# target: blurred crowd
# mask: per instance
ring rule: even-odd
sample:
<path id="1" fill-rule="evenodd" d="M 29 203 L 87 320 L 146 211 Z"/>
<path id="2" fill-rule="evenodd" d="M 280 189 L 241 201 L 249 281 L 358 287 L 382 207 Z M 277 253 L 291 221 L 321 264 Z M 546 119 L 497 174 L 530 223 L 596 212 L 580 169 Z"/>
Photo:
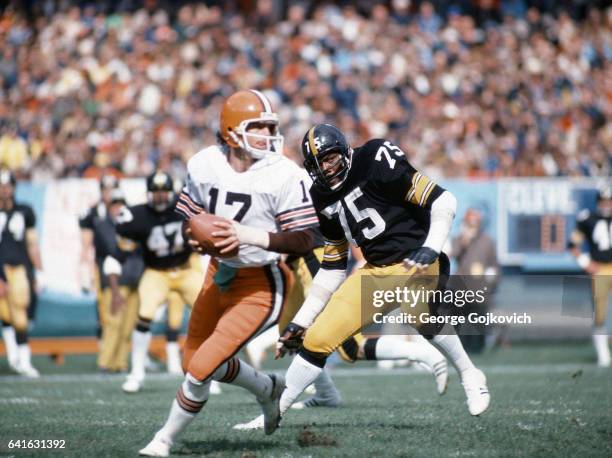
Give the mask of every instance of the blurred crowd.
<path id="1" fill-rule="evenodd" d="M 187 159 L 203 146 L 216 142 L 220 104 L 235 89 L 256 88 L 266 91 L 280 114 L 286 154 L 298 161 L 300 139 L 311 124 L 326 121 L 346 131 L 355 145 L 372 137 L 385 137 L 398 143 L 408 154 L 412 163 L 433 177 L 456 176 L 485 177 L 508 176 L 599 176 L 611 174 L 612 122 L 612 77 L 612 8 L 603 8 L 597 1 L 531 2 L 525 0 L 341 2 L 260 0 L 256 2 L 229 1 L 169 6 L 150 1 L 137 8 L 129 2 L 98 2 L 90 6 L 74 6 L 67 2 L 42 1 L 26 14 L 18 8 L 6 7 L 0 17 L 0 161 L 23 177 L 42 182 L 58 177 L 95 177 L 113 168 L 123 176 L 144 176 L 157 167 L 182 177 Z"/>

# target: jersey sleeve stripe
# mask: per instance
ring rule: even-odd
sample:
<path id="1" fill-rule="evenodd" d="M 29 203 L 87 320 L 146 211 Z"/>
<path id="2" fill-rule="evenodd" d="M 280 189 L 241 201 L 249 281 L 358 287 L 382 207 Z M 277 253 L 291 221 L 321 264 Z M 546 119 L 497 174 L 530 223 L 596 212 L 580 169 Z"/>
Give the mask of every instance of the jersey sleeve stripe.
<path id="1" fill-rule="evenodd" d="M 183 190 L 180 195 L 178 199 L 189 205 L 190 207 L 198 209 L 205 210 L 205 207 L 202 205 L 193 200 L 189 194 L 185 191 Z"/>
<path id="2" fill-rule="evenodd" d="M 426 203 L 430 193 L 435 185 L 434 181 L 429 181 L 429 182 L 424 190 L 421 198 L 419 204 L 420 206 L 424 206 Z"/>
<path id="3" fill-rule="evenodd" d="M 287 220 L 291 219 L 295 219 L 296 217 L 307 216 L 316 216 L 316 212 L 315 212 L 314 208 L 310 207 L 312 208 L 302 210 L 298 210 L 293 212 L 287 213 L 281 216 L 277 216 L 276 220 L 280 222 L 284 222 Z"/>
<path id="4" fill-rule="evenodd" d="M 303 218 L 296 221 L 291 222 L 287 223 L 281 225 L 281 230 L 284 231 L 292 230 L 297 228 L 301 229 L 305 229 L 315 227 L 317 227 L 319 224 L 318 218 L 314 217 L 315 218 Z"/>
<path id="5" fill-rule="evenodd" d="M 195 216 L 201 212 L 194 212 L 188 207 L 181 202 L 177 202 L 175 209 L 175 211 L 181 215 L 186 219 L 189 219 Z"/>
<path id="6" fill-rule="evenodd" d="M 344 259 L 337 261 L 329 261 L 324 259 L 321 264 L 321 268 L 323 269 L 334 270 L 346 270 L 348 262 L 348 258 L 344 258 Z"/>
<path id="7" fill-rule="evenodd" d="M 302 210 L 311 209 L 314 213 L 314 210 L 311 204 L 307 204 L 302 206 L 296 207 L 280 212 L 276 215 L 276 218 L 280 218 L 289 213 Z"/>

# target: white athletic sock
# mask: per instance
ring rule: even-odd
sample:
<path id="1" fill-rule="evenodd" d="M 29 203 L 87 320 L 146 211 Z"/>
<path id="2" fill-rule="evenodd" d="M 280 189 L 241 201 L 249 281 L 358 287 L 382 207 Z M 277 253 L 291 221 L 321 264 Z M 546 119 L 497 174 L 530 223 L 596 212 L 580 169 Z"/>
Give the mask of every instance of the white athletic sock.
<path id="1" fill-rule="evenodd" d="M 606 366 L 610 364 L 611 357 L 608 342 L 608 337 L 606 328 L 602 327 L 597 327 L 593 329 L 593 343 L 597 354 L 598 360 L 598 365 Z"/>
<path id="2" fill-rule="evenodd" d="M 166 342 L 166 361 L 167 371 L 171 373 L 178 373 L 182 371 L 181 366 L 181 362 L 180 351 L 179 346 L 177 342 Z"/>
<path id="3" fill-rule="evenodd" d="M 28 369 L 32 367 L 31 360 L 31 351 L 28 343 L 18 345 L 17 349 L 18 355 L 18 367 L 21 369 Z"/>
<path id="4" fill-rule="evenodd" d="M 319 375 L 314 381 L 314 385 L 316 389 L 316 398 L 328 399 L 329 398 L 336 398 L 340 396 L 338 391 L 333 382 L 329 373 L 326 369 L 323 369 Z"/>
<path id="5" fill-rule="evenodd" d="M 145 376 L 145 369 L 148 350 L 152 335 L 150 331 L 142 332 L 134 329 L 132 336 L 131 370 L 131 375 L 139 380 L 143 380 Z"/>
<path id="6" fill-rule="evenodd" d="M 296 355 L 286 373 L 286 388 L 283 393 L 280 400 L 280 408 L 281 414 L 284 414 L 304 390 L 308 386 L 315 381 L 323 369 L 310 363 L 299 355 Z"/>
<path id="7" fill-rule="evenodd" d="M 458 336 L 455 334 L 449 334 L 445 335 L 436 335 L 430 342 L 444 354 L 451 362 L 460 375 L 464 372 L 475 368 L 471 360 L 465 351 Z"/>
<path id="8" fill-rule="evenodd" d="M 189 374 L 187 374 L 184 381 L 180 387 L 176 397 L 173 401 L 168 417 L 164 425 L 158 432 L 156 436 L 171 444 L 175 441 L 178 436 L 191 422 L 202 408 L 208 399 L 209 393 L 210 381 L 202 382 L 198 381 Z"/>
<path id="9" fill-rule="evenodd" d="M 264 398 L 272 393 L 273 384 L 272 380 L 268 375 L 258 371 L 242 360 L 238 358 L 234 357 L 217 369 L 213 375 L 212 379 L 221 382 L 236 385 L 245 388 L 259 398 Z"/>
<path id="10" fill-rule="evenodd" d="M 13 327 L 9 325 L 10 326 L 2 326 L 2 335 L 6 349 L 7 357 L 9 364 L 10 365 L 15 368 L 17 367 L 19 361 L 18 350 L 15 332 Z"/>
<path id="11" fill-rule="evenodd" d="M 376 344 L 375 355 L 377 360 L 389 360 L 408 359 L 412 361 L 422 362 L 431 367 L 436 362 L 444 358 L 437 349 L 424 339 L 416 341 L 407 341 L 398 339 L 392 336 L 380 336 Z"/>

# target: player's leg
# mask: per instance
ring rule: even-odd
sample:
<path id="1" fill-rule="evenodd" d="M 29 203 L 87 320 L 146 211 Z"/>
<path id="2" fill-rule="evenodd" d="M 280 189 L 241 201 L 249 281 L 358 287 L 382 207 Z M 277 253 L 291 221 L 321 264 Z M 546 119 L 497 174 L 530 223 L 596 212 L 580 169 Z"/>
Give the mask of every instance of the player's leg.
<path id="1" fill-rule="evenodd" d="M 181 295 L 175 291 L 171 290 L 168 296 L 166 339 L 166 361 L 167 371 L 172 374 L 183 375 L 181 364 L 181 359 L 180 350 L 178 342 L 178 338 L 183 319 L 185 307 L 185 303 Z"/>
<path id="2" fill-rule="evenodd" d="M 234 356 L 245 343 L 263 327 L 268 325 L 268 320 L 282 308 L 283 292 L 283 274 L 269 269 L 258 269 L 260 278 L 250 278 L 243 288 L 239 287 L 240 278 L 235 279 L 234 294 L 222 294 L 214 281 L 218 263 L 213 262 L 208 270 L 202 291 L 194 305 L 190 320 L 184 354 L 183 366 L 186 373 L 186 377 L 177 394 L 165 424 L 156 434 L 154 439 L 139 453 L 152 456 L 167 456 L 171 446 L 178 436 L 196 416 L 208 399 L 210 381 L 215 380 L 242 386 L 255 394 L 265 410 L 278 410 L 278 399 L 284 385 L 281 380 L 260 373 Z"/>
<path id="3" fill-rule="evenodd" d="M 18 349 L 16 339 L 15 331 L 10 322 L 10 313 L 7 298 L 5 297 L 0 298 L 0 323 L 2 327 L 2 336 L 6 351 L 8 363 L 11 370 L 18 372 Z"/>
<path id="4" fill-rule="evenodd" d="M 133 331 L 136 325 L 138 316 L 139 300 L 137 288 L 127 287 L 127 295 L 126 304 L 122 315 L 120 327 L 120 335 L 119 344 L 116 356 L 116 370 L 122 372 L 128 370 L 128 359 L 130 351 L 130 345 Z"/>
<path id="5" fill-rule="evenodd" d="M 487 409 L 490 401 L 490 396 L 486 382 L 486 378 L 483 372 L 476 368 L 464 348 L 453 327 L 420 322 L 421 313 L 427 312 L 432 315 L 437 313 L 438 303 L 421 301 L 415 304 L 414 313 L 417 318 L 415 328 L 426 338 L 445 356 L 449 359 L 459 374 L 467 399 L 468 408 L 471 415 L 479 415 Z M 437 289 L 445 288 L 450 269 L 450 264 L 447 256 L 443 252 L 436 263 L 430 266 L 426 273 L 430 275 L 438 275 Z"/>
<path id="6" fill-rule="evenodd" d="M 102 329 L 101 342 L 97 362 L 98 368 L 103 371 L 114 370 L 115 362 L 115 356 L 119 345 L 121 320 L 123 312 L 122 310 L 112 313 L 111 308 L 111 292 L 110 288 L 105 288 L 102 292 L 101 297 L 100 306 L 104 311 L 105 323 Z M 120 287 L 120 294 L 126 299 L 124 289 Z"/>
<path id="7" fill-rule="evenodd" d="M 10 321 L 15 331 L 17 347 L 18 361 L 18 372 L 22 375 L 33 378 L 40 377 L 38 371 L 32 366 L 31 359 L 31 352 L 28 341 L 28 324 L 27 309 L 30 301 L 29 288 L 26 271 L 24 266 L 5 266 L 8 290 L 7 299 L 10 316 Z"/>
<path id="8" fill-rule="evenodd" d="M 302 349 L 291 363 L 287 371 L 286 378 L 287 387 L 281 398 L 281 414 L 285 413 L 307 386 L 314 382 L 322 374 L 327 357 L 346 340 L 361 330 L 363 326 L 371 323 L 371 317 L 362 316 L 360 295 L 361 291 L 361 276 L 367 273 L 365 267 L 356 270 L 353 274 L 349 276 L 332 297 L 325 308 L 307 331 L 304 340 Z"/>
<path id="9" fill-rule="evenodd" d="M 143 274 L 139 282 L 138 291 L 140 303 L 137 324 L 132 336 L 131 371 L 122 387 L 125 392 L 133 393 L 141 390 L 145 376 L 145 371 L 147 354 L 151 339 L 151 323 L 160 304 L 164 301 L 168 294 L 169 290 L 169 281 L 166 272 L 153 269 L 146 269 Z"/>
<path id="10" fill-rule="evenodd" d="M 612 289 L 612 264 L 602 264 L 598 273 L 592 277 L 592 284 L 594 307 L 594 317 L 593 342 L 597 356 L 597 364 L 601 367 L 609 367 L 611 362 L 608 340 L 608 333 L 605 326 L 606 322 L 608 297 Z"/>

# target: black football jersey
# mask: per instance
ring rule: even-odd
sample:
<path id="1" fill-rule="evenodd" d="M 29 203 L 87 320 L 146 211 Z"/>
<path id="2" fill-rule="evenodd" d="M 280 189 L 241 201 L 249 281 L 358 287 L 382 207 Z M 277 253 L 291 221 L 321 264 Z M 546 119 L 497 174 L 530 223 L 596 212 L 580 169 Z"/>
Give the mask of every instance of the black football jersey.
<path id="1" fill-rule="evenodd" d="M 108 213 L 106 207 L 103 203 L 99 203 L 98 205 L 91 207 L 87 214 L 79 220 L 79 225 L 81 229 L 88 229 L 92 231 L 96 259 L 96 263 L 100 278 L 101 287 L 105 288 L 109 286 L 108 278 L 103 273 L 103 264 L 104 260 L 107 255 L 114 255 L 118 252 L 117 234 L 114 222 Z M 125 257 L 123 270 L 119 280 L 119 284 L 133 287 L 137 285 L 143 270 L 143 263 L 141 249 L 139 248 Z"/>
<path id="2" fill-rule="evenodd" d="M 31 207 L 27 205 L 15 204 L 10 210 L 0 209 L 0 250 L 4 264 L 17 266 L 18 265 L 27 265 L 29 262 L 29 257 L 27 249 L 26 236 L 27 230 L 35 227 L 36 221 L 34 213 Z"/>
<path id="3" fill-rule="evenodd" d="M 325 239 L 325 251 L 322 267 L 336 269 L 346 268 L 349 241 L 360 247 L 366 260 L 373 265 L 386 265 L 401 261 L 412 251 L 422 246 L 429 232 L 431 203 L 445 190 L 412 167 L 399 147 L 384 139 L 375 139 L 354 150 L 350 169 L 346 181 L 339 190 L 331 191 L 317 184 L 312 185 L 310 192 L 319 218 L 321 231 Z"/>
<path id="4" fill-rule="evenodd" d="M 612 263 L 612 216 L 604 216 L 598 212 L 594 213 L 584 210 L 578 214 L 577 221 L 577 230 L 581 232 L 587 240 L 590 254 L 592 260 L 597 262 L 608 263 Z"/>
<path id="5" fill-rule="evenodd" d="M 157 269 L 166 269 L 176 267 L 186 263 L 191 253 L 190 249 L 182 235 L 182 226 L 183 218 L 174 211 L 174 205 L 170 205 L 168 209 L 163 212 L 156 212 L 146 204 L 129 207 L 124 207 L 117 221 L 116 229 L 120 240 L 119 247 L 122 248 L 122 239 L 126 238 L 139 243 L 142 249 L 145 266 Z"/>

